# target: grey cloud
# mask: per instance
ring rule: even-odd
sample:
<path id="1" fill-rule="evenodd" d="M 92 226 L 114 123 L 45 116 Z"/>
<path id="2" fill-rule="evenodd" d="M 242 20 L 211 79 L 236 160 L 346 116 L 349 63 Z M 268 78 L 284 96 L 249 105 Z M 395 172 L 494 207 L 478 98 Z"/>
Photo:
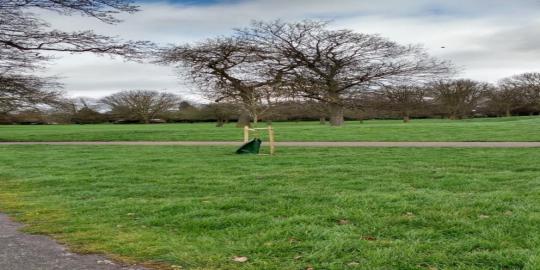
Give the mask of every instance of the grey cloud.
<path id="1" fill-rule="evenodd" d="M 495 48 L 518 54 L 527 54 L 531 53 L 540 56 L 540 22 L 537 23 L 521 26 L 503 29 L 492 34 L 479 38 L 478 41 L 483 43 L 488 48 Z"/>
<path id="2" fill-rule="evenodd" d="M 100 33 L 119 36 L 126 39 L 137 39 L 150 40 L 164 44 L 171 43 L 184 43 L 231 32 L 232 28 L 247 25 L 252 19 L 265 20 L 281 19 L 298 20 L 306 18 L 317 18 L 334 19 L 331 27 L 353 29 L 360 32 L 377 33 L 402 43 L 422 43 L 435 56 L 451 60 L 457 65 L 466 69 L 459 75 L 494 82 L 502 77 L 525 71 L 540 70 L 538 45 L 540 41 L 539 1 L 533 0 L 510 1 L 506 0 L 453 0 L 417 0 L 413 1 L 393 0 L 366 1 L 352 0 L 331 1 L 323 0 L 253 0 L 229 2 L 214 5 L 198 6 L 175 5 L 163 3 L 143 4 L 142 11 L 133 15 L 121 15 L 125 22 L 117 25 L 106 25 L 90 18 L 61 16 L 53 13 L 41 13 L 56 27 L 67 30 L 94 29 Z M 68 91 L 72 94 L 84 93 L 91 96 L 99 96 L 123 89 L 144 88 L 190 93 L 192 88 L 178 79 L 173 68 L 148 64 L 144 65 L 88 55 L 69 55 L 56 61 L 47 73 L 62 76 Z"/>

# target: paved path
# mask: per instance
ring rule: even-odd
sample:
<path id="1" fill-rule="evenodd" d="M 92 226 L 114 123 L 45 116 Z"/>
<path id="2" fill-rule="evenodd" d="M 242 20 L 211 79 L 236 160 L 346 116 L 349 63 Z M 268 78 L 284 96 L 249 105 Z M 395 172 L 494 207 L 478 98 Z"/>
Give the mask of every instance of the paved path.
<path id="1" fill-rule="evenodd" d="M 31 235 L 18 232 L 22 225 L 11 221 L 7 216 L 0 213 L 0 269 L 5 270 L 145 270 L 146 268 L 135 266 L 123 266 L 113 262 L 103 257 L 95 255 L 79 255 L 71 253 L 65 247 L 60 245 L 47 236 Z"/>
<path id="2" fill-rule="evenodd" d="M 276 142 L 276 146 L 280 147 L 452 147 L 457 148 L 461 147 L 500 148 L 521 148 L 540 147 L 540 142 Z M 0 145 L 30 145 L 34 144 L 49 145 L 168 145 L 191 146 L 239 146 L 242 142 L 234 141 L 148 141 L 117 141 L 113 142 L 0 142 Z"/>

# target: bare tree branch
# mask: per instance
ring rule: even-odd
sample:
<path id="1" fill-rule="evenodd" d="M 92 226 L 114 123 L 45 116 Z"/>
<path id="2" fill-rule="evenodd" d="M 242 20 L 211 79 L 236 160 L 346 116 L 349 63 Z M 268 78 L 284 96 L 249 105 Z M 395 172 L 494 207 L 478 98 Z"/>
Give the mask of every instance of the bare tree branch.
<path id="1" fill-rule="evenodd" d="M 25 75 L 0 75 L 0 114 L 8 114 L 19 110 L 33 108 L 42 105 L 54 105 L 58 101 L 62 94 L 59 84 L 55 82 L 54 78 L 43 78 Z"/>
<path id="2" fill-rule="evenodd" d="M 118 13 L 123 12 L 133 13 L 138 11 L 138 7 L 134 5 L 134 1 L 128 0 L 3 0 L 0 3 L 0 10 L 15 10 L 25 8 L 39 8 L 54 11 L 66 15 L 70 15 L 77 13 L 96 18 L 106 23 L 117 23 L 121 21 L 115 17 Z"/>
<path id="3" fill-rule="evenodd" d="M 91 31 L 66 32 L 52 29 L 48 23 L 34 14 L 27 11 L 31 8 L 51 10 L 64 15 L 80 14 L 93 17 L 106 23 L 116 23 L 120 21 L 113 16 L 121 12 L 135 12 L 138 8 L 129 0 L 1 0 L 0 5 L 0 77 L 10 84 L 0 86 L 0 95 L 3 99 L 2 104 L 4 111 L 15 110 L 14 106 L 26 107 L 33 103 L 38 104 L 46 103 L 48 99 L 58 96 L 58 92 L 48 90 L 52 80 L 29 75 L 33 71 L 43 67 L 46 62 L 51 59 L 47 52 L 84 53 L 121 56 L 130 60 L 140 61 L 153 51 L 155 47 L 153 43 L 146 41 L 123 41 L 117 38 L 97 34 Z"/>

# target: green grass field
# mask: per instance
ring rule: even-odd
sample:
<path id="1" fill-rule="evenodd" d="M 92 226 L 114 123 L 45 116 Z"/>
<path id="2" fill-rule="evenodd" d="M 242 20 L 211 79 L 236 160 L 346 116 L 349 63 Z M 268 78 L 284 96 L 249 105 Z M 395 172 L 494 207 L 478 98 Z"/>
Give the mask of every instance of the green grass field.
<path id="1" fill-rule="evenodd" d="M 373 120 L 361 122 L 347 122 L 344 127 L 336 128 L 321 125 L 315 122 L 302 122 L 274 123 L 277 141 L 540 141 L 540 117 L 521 117 L 459 120 L 460 121 L 427 119 L 423 120 L 415 120 L 407 124 L 397 120 Z M 193 124 L 130 125 L 114 125 L 110 124 L 94 125 L 60 125 L 38 126 L 0 126 L 0 141 L 191 141 L 238 141 L 242 139 L 242 130 L 230 124 L 222 128 L 217 128 L 211 123 Z"/>
<path id="2" fill-rule="evenodd" d="M 0 210 L 29 225 L 28 232 L 50 234 L 79 251 L 102 252 L 118 258 L 180 266 L 186 269 L 354 269 L 540 269 L 540 151 L 536 149 L 488 149 L 362 148 L 280 148 L 278 156 L 239 156 L 231 153 L 234 149 L 222 147 L 39 146 L 0 146 Z M 461 125 L 461 122 L 443 124 L 417 121 L 409 126 L 442 125 Z M 504 123 L 487 121 L 470 125 L 504 126 Z M 351 129 L 362 130 L 365 126 L 350 124 L 338 133 Z M 231 261 L 234 256 L 247 256 L 249 260 L 243 263 Z M 531 129 L 538 129 L 538 121 L 524 120 Z M 384 123 L 366 123 L 380 128 Z M 28 127 L 59 129 L 67 127 Z M 113 126 L 119 129 L 133 127 Z M 178 126 L 162 126 L 173 129 Z"/>

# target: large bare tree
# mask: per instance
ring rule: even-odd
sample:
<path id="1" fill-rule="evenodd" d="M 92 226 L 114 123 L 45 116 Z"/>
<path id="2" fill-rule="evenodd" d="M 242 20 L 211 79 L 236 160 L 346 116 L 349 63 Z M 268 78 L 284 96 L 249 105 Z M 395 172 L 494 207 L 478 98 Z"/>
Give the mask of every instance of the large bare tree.
<path id="1" fill-rule="evenodd" d="M 327 105 L 330 115 L 330 123 L 334 126 L 341 126 L 344 121 L 344 108 L 361 93 L 390 85 L 405 83 L 430 81 L 438 77 L 448 75 L 452 69 L 450 63 L 429 57 L 421 46 L 413 45 L 402 45 L 377 35 L 363 34 L 354 32 L 350 30 L 328 30 L 325 22 L 315 21 L 305 21 L 297 23 L 287 23 L 279 21 L 272 22 L 253 22 L 251 27 L 239 30 L 240 34 L 253 46 L 263 47 L 263 51 L 270 52 L 270 59 L 280 59 L 269 63 L 275 69 L 284 71 L 285 82 L 288 82 L 291 90 L 298 95 L 319 101 Z"/>
<path id="2" fill-rule="evenodd" d="M 113 94 L 102 99 L 102 103 L 110 107 L 112 113 L 121 117 L 133 120 L 137 120 L 143 123 L 150 123 L 150 120 L 172 109 L 177 108 L 180 102 L 180 97 L 173 94 L 148 90 L 130 90 L 128 91 L 124 91 Z"/>
<path id="3" fill-rule="evenodd" d="M 269 58 L 267 52 L 257 46 L 253 46 L 237 36 L 211 39 L 192 45 L 178 46 L 167 50 L 163 53 L 162 62 L 177 65 L 184 76 L 192 80 L 204 96 L 216 102 L 239 102 L 256 124 L 260 115 L 271 106 L 273 102 L 279 95 L 278 90 L 282 72 L 270 70 L 266 62 Z"/>

